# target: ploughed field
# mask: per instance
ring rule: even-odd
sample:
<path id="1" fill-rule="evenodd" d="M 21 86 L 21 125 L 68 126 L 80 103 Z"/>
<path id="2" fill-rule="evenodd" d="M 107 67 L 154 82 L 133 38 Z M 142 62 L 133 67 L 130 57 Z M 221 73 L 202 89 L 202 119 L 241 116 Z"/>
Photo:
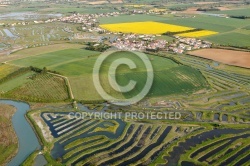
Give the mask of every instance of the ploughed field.
<path id="1" fill-rule="evenodd" d="M 236 51 L 232 50 L 218 49 L 200 49 L 202 50 L 198 50 L 189 52 L 189 54 L 197 56 L 202 57 L 227 64 L 237 66 L 243 67 L 250 68 L 250 52 Z"/>

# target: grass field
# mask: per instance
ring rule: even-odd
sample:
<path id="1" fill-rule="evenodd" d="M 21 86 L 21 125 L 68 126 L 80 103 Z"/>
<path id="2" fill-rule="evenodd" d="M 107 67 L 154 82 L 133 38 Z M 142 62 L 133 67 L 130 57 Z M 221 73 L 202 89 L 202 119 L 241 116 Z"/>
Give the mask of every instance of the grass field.
<path id="1" fill-rule="evenodd" d="M 245 27 L 244 28 L 244 29 L 249 30 L 250 30 L 250 25 Z"/>
<path id="2" fill-rule="evenodd" d="M 187 26 L 195 28 L 199 28 L 213 31 L 220 32 L 225 32 L 234 30 L 234 29 L 246 26 L 250 24 L 250 22 L 249 20 L 245 20 L 229 18 L 225 18 L 208 16 L 201 16 L 199 15 L 194 18 L 178 18 L 168 19 L 164 21 L 164 23 L 171 24 L 179 25 L 183 26 Z"/>
<path id="3" fill-rule="evenodd" d="M 109 9 L 106 5 L 106 8 L 95 7 L 91 5 L 90 5 L 86 7 L 85 5 L 73 4 L 65 3 L 61 4 L 56 4 L 52 3 L 48 5 L 53 5 L 53 7 L 46 7 L 43 3 L 39 2 L 35 2 L 31 4 L 27 4 L 26 2 L 25 6 L 21 5 L 9 5 L 0 7 L 0 13 L 11 12 L 37 12 L 43 14 L 51 13 L 55 13 L 68 14 L 73 12 L 89 14 L 102 13 L 104 13 L 116 11 L 113 7 L 109 7 Z"/>
<path id="4" fill-rule="evenodd" d="M 149 96 L 157 96 L 170 95 L 170 94 L 186 92 L 189 93 L 195 90 L 201 89 L 207 87 L 206 81 L 199 72 L 189 67 L 180 66 L 171 60 L 149 55 L 155 72 L 154 84 Z M 67 76 L 71 76 L 69 78 L 72 88 L 74 94 L 77 99 L 84 100 L 90 100 L 101 99 L 96 91 L 92 81 L 92 70 L 96 57 L 91 57 L 91 58 L 76 62 L 72 62 L 68 64 L 64 64 L 53 69 L 61 72 Z M 121 85 L 125 85 L 132 79 L 138 82 L 137 86 L 133 92 L 126 94 L 124 94 L 126 98 L 133 96 L 139 92 L 144 86 L 146 78 L 145 68 L 141 61 L 137 58 L 125 52 L 122 52 L 111 57 L 107 60 L 101 69 L 102 74 L 102 81 L 104 89 L 109 93 L 118 97 L 122 97 L 122 95 L 111 88 L 107 80 L 107 76 L 105 76 L 111 63 L 116 59 L 123 57 L 131 58 L 138 66 L 136 70 L 128 71 L 127 66 L 122 66 L 118 69 L 117 82 Z"/>
<path id="5" fill-rule="evenodd" d="M 241 9 L 231 10 L 220 11 L 212 12 L 210 13 L 222 14 L 226 14 L 230 16 L 250 16 L 250 11 L 249 13 L 250 8 L 245 8 Z"/>
<path id="6" fill-rule="evenodd" d="M 93 67 L 96 61 L 98 52 L 88 51 L 80 49 L 71 49 L 67 50 L 54 52 L 17 60 L 8 62 L 22 66 L 28 66 L 32 65 L 41 68 L 46 66 L 49 69 L 54 70 L 69 78 L 73 93 L 76 99 L 81 100 L 100 100 L 102 99 L 98 94 L 95 89 L 92 78 Z M 121 52 L 110 55 L 103 63 L 100 71 L 101 73 L 101 79 L 102 85 L 107 92 L 119 98 L 126 98 L 139 92 L 144 86 L 146 79 L 146 70 L 144 65 L 140 58 L 128 52 Z M 169 59 L 150 55 L 148 55 L 154 69 L 155 75 L 154 84 L 155 84 L 150 93 L 149 96 L 161 96 L 179 93 L 190 93 L 208 87 L 208 85 L 202 75 L 196 70 L 189 67 L 185 67 L 176 63 Z M 125 65 L 120 66 L 117 70 L 117 80 L 118 84 L 125 85 L 132 79 L 138 82 L 137 86 L 132 92 L 125 95 L 115 91 L 109 84 L 107 73 L 112 62 L 116 60 L 125 57 L 131 59 L 137 65 L 136 69 L 131 70 Z M 32 94 L 32 92 L 26 92 Z"/>
<path id="7" fill-rule="evenodd" d="M 61 43 L 63 44 L 57 44 L 44 46 L 32 48 L 25 49 L 12 53 L 11 56 L 4 56 L 0 57 L 0 62 L 4 62 L 18 59 L 22 59 L 26 57 L 34 56 L 44 54 L 53 52 L 62 50 L 71 49 L 79 49 L 85 46 L 78 44 Z"/>
<path id="8" fill-rule="evenodd" d="M 148 96 L 151 97 L 182 93 L 190 93 L 193 91 L 205 88 L 207 88 L 207 84 L 205 80 L 199 72 L 189 67 L 180 66 L 168 59 L 153 57 L 155 58 L 151 61 L 155 72 L 154 73 L 155 75 L 153 87 Z M 102 85 L 106 91 L 113 95 L 117 97 L 123 98 L 127 98 L 136 95 L 143 88 L 146 81 L 146 74 L 144 70 L 142 65 L 139 65 L 139 69 L 131 72 L 127 71 L 126 68 L 120 68 L 117 77 L 117 82 L 121 85 L 125 85 L 132 79 L 138 82 L 135 88 L 131 93 L 123 94 L 123 95 L 113 90 L 110 86 L 104 71 L 101 77 Z M 76 98 L 80 100 L 101 100 L 100 96 L 97 93 L 93 84 L 92 79 L 91 70 L 86 70 L 85 74 L 79 72 L 80 77 L 74 76 L 69 77 L 73 92 Z M 67 69 L 64 71 L 70 71 L 68 67 L 73 67 L 65 64 L 62 68 Z M 80 61 L 78 65 L 79 66 L 86 66 L 84 64 L 91 64 L 86 62 L 81 65 Z M 105 67 L 108 66 L 109 61 L 102 70 L 106 71 Z M 123 56 L 120 53 L 117 58 Z M 78 71 L 85 71 L 78 68 L 77 72 Z M 128 55 L 124 54 L 126 57 L 130 57 Z M 68 72 L 67 72 L 67 74 L 73 74 Z M 76 72 L 73 73 L 76 74 Z"/>
<path id="9" fill-rule="evenodd" d="M 18 141 L 13 128 L 11 124 L 12 124 L 11 120 L 14 113 L 15 113 L 15 109 L 14 107 L 3 104 L 0 104 L 0 145 L 0 165 L 5 165 L 16 153 L 18 149 Z"/>
<path id="10" fill-rule="evenodd" d="M 185 31 L 193 29 L 189 27 L 179 26 L 169 24 L 165 24 L 156 22 L 131 22 L 133 23 L 128 23 L 110 24 L 105 24 L 99 25 L 103 28 L 110 31 L 115 32 L 131 33 L 144 34 L 162 34 L 166 32 L 178 32 Z"/>
<path id="11" fill-rule="evenodd" d="M 189 94 L 196 90 L 199 90 L 204 88 L 208 88 L 208 86 L 204 78 L 199 71 L 196 70 L 192 68 L 185 66 L 177 66 L 179 67 L 175 67 L 168 69 L 163 70 L 156 72 L 154 72 L 154 80 L 153 85 L 148 95 L 146 96 L 151 97 L 155 97 L 167 95 L 178 94 Z M 147 76 L 145 72 L 139 72 L 137 73 L 133 73 L 121 74 L 117 76 L 117 82 L 121 84 L 125 82 L 126 84 L 130 79 L 136 80 L 146 80 Z M 140 82 L 138 81 L 138 83 L 135 88 L 135 92 L 134 90 L 130 93 L 126 93 L 123 95 L 127 98 L 133 97 L 141 91 L 145 84 L 145 81 L 144 82 Z"/>
<path id="12" fill-rule="evenodd" d="M 55 70 L 61 73 L 66 76 L 79 76 L 87 74 L 92 74 L 92 70 L 95 62 L 98 56 L 94 56 L 100 54 L 99 52 L 85 50 L 83 49 L 67 49 L 69 50 L 64 50 L 30 57 L 16 60 L 8 62 L 15 65 L 28 67 L 32 65 L 36 67 L 47 67 L 48 69 Z M 106 60 L 104 65 L 103 70 L 107 70 L 110 64 L 115 60 L 119 58 L 124 58 L 124 57 L 133 59 L 133 60 L 137 65 L 137 71 L 145 71 L 144 65 L 141 61 L 140 58 L 134 55 L 127 52 L 122 52 L 112 55 Z M 162 62 L 163 58 L 151 55 L 149 57 L 153 63 L 153 67 L 155 71 L 159 71 L 163 69 L 166 69 L 179 66 L 177 64 L 170 60 L 163 61 Z M 119 69 L 119 72 L 126 72 L 127 67 L 123 66 L 123 67 Z"/>
<path id="13" fill-rule="evenodd" d="M 27 78 L 31 76 L 35 73 L 31 72 L 29 72 L 25 74 L 14 78 L 8 81 L 1 84 L 0 85 L 0 92 L 4 92 L 4 93 L 14 89 L 32 80 L 29 79 Z"/>
<path id="14" fill-rule="evenodd" d="M 45 46 L 33 48 L 25 49 L 12 53 L 12 56 L 32 56 L 48 53 L 62 50 L 69 49 L 78 49 L 83 47 L 83 45 L 77 44 L 61 43 L 63 44 L 58 44 Z"/>
<path id="15" fill-rule="evenodd" d="M 68 63 L 68 61 L 77 61 L 80 59 L 87 58 L 87 56 L 98 54 L 98 52 L 90 51 L 82 49 L 64 49 L 66 50 L 62 50 L 54 52 L 47 53 L 36 56 L 29 57 L 12 61 L 9 63 L 11 63 L 18 66 L 25 66 L 27 67 L 33 65 L 31 66 L 41 67 L 39 68 L 48 67 L 57 64 L 57 65 L 65 63 L 65 62 Z"/>
<path id="16" fill-rule="evenodd" d="M 91 75 L 83 75 L 85 76 L 68 77 L 69 79 L 70 84 L 72 88 L 73 93 L 75 98 L 79 100 L 103 100 L 101 96 L 97 93 L 93 84 L 92 77 Z"/>
<path id="17" fill-rule="evenodd" d="M 100 24 L 107 24 L 124 23 L 136 22 L 151 21 L 164 21 L 165 19 L 165 18 L 157 16 L 151 15 L 120 15 L 122 16 L 114 17 L 111 19 L 108 17 L 100 18 L 99 20 Z"/>
<path id="18" fill-rule="evenodd" d="M 76 6 L 69 7 L 65 6 L 57 6 L 52 9 L 50 8 L 42 9 L 41 12 L 57 12 L 67 14 L 73 12 L 75 12 L 83 14 L 89 14 L 104 13 L 113 12 L 117 11 L 112 8 L 108 9 L 104 8 L 92 7 L 89 6 L 86 8 L 87 7 L 83 8 L 85 7 L 80 8 Z"/>
<path id="19" fill-rule="evenodd" d="M 224 45 L 237 46 L 249 47 L 250 45 L 250 40 L 249 42 L 250 34 L 248 35 L 239 33 L 231 32 L 233 33 L 217 34 L 219 35 L 205 37 L 205 39 L 206 39 L 212 42 Z"/>

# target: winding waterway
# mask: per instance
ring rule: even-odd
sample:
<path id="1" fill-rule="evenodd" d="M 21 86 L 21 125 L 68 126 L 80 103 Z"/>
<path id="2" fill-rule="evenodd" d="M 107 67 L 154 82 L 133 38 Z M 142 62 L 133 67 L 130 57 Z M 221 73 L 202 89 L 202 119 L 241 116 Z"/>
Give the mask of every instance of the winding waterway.
<path id="1" fill-rule="evenodd" d="M 19 165 L 33 152 L 37 149 L 41 149 L 41 145 L 39 143 L 38 139 L 29 123 L 27 121 L 25 117 L 26 112 L 30 109 L 30 107 L 27 103 L 9 100 L 0 100 L 0 104 L 1 103 L 14 106 L 16 109 L 16 111 L 12 118 L 12 123 L 18 139 L 18 151 L 16 155 L 8 164 L 8 166 L 15 166 Z"/>

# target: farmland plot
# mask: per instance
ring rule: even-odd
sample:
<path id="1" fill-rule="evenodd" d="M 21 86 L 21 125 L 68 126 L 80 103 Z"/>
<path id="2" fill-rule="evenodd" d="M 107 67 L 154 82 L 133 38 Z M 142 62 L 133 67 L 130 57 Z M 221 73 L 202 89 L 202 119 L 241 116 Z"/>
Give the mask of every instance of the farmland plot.
<path id="1" fill-rule="evenodd" d="M 173 94 L 180 94 L 182 93 L 189 94 L 199 90 L 209 88 L 209 87 L 205 79 L 200 72 L 189 67 L 175 65 L 171 60 L 159 58 L 159 59 L 155 58 L 153 62 L 153 67 L 155 67 L 154 77 L 153 85 L 150 92 L 149 91 L 148 97 L 152 97 L 168 95 Z M 137 69 L 139 71 L 127 72 L 121 68 L 116 77 L 118 84 L 122 85 L 126 85 L 131 79 L 137 81 L 137 85 L 131 92 L 127 93 L 121 94 L 113 90 L 113 88 L 109 85 L 107 73 L 104 72 L 101 76 L 101 83 L 103 87 L 106 92 L 120 98 L 128 98 L 136 95 L 141 91 L 145 84 L 147 76 L 147 73 L 141 68 Z M 73 93 L 76 94 L 75 97 L 80 100 L 94 100 L 96 99 L 101 100 L 101 98 L 98 94 L 93 84 L 93 79 L 91 74 L 87 74 L 77 77 L 69 77 L 70 82 L 72 86 Z M 79 69 L 81 68 L 83 69 L 77 72 L 84 71 L 88 72 L 88 70 L 83 70 L 84 66 L 79 64 Z M 156 67 L 159 61 L 158 67 Z M 164 62 L 165 64 L 166 67 L 164 67 Z M 163 64 L 161 67 L 161 63 Z M 73 64 L 76 65 L 76 63 Z"/>
<path id="2" fill-rule="evenodd" d="M 34 76 L 32 77 L 34 77 L 32 81 L 30 81 L 27 83 L 18 88 L 17 88 L 12 91 L 10 91 L 8 95 L 10 95 L 16 98 L 25 100 L 30 101 L 45 101 L 50 102 L 61 101 L 69 99 L 69 97 L 67 87 L 64 79 L 48 74 L 39 74 Z"/>
<path id="3" fill-rule="evenodd" d="M 250 46 L 249 37 L 250 39 L 250 34 L 248 34 L 248 35 L 235 32 L 229 32 L 231 33 L 220 34 L 213 36 L 209 36 L 205 37 L 206 40 L 223 45 L 228 46 L 235 46 L 248 47 Z"/>
<path id="4" fill-rule="evenodd" d="M 199 50 L 188 52 L 192 55 L 193 55 L 210 59 L 227 64 L 231 65 L 244 67 L 249 68 L 250 68 L 250 53 L 248 52 L 238 51 L 219 49 L 201 49 L 203 50 Z"/>
<path id="5" fill-rule="evenodd" d="M 28 72 L 26 73 L 25 73 L 14 78 L 4 82 L 1 84 L 0 85 L 0 92 L 4 94 L 5 95 L 10 91 L 19 87 L 26 83 L 30 82 L 32 80 L 28 78 L 30 77 L 35 73 L 33 72 Z"/>
<path id="6" fill-rule="evenodd" d="M 183 26 L 187 26 L 191 27 L 204 29 L 219 32 L 224 32 L 231 31 L 240 27 L 243 27 L 248 25 L 249 23 L 249 21 L 242 20 L 240 19 L 224 18 L 207 16 L 203 16 L 199 15 L 194 18 L 177 18 L 171 19 L 164 21 L 164 23 L 171 24 L 179 25 Z"/>
<path id="7" fill-rule="evenodd" d="M 193 28 L 175 25 L 170 24 L 166 24 L 157 22 L 130 22 L 132 23 L 128 23 L 110 24 L 105 24 L 99 25 L 103 28 L 113 32 L 133 33 L 142 34 L 162 34 L 166 32 L 178 32 L 185 31 L 193 29 Z"/>
<path id="8" fill-rule="evenodd" d="M 201 37 L 213 35 L 217 34 L 218 33 L 214 31 L 202 30 L 200 31 L 193 32 L 185 33 L 178 34 L 178 36 L 185 37 Z"/>
<path id="9" fill-rule="evenodd" d="M 198 71 L 188 67 L 184 66 L 180 66 L 178 67 L 172 68 L 168 70 L 164 70 L 156 72 L 154 72 L 154 78 L 153 85 L 148 95 L 146 96 L 150 97 L 154 97 L 175 94 L 183 94 L 183 93 L 187 94 L 202 89 L 209 88 L 209 87 L 206 81 L 202 75 Z M 123 95 L 127 98 L 134 96 L 140 92 L 144 86 L 146 81 L 147 75 L 145 72 L 139 72 L 135 73 L 119 74 L 117 77 L 117 81 L 119 84 L 123 84 L 128 82 L 129 80 L 134 79 L 132 80 L 137 80 L 138 83 L 133 91 L 132 91 Z"/>
<path id="10" fill-rule="evenodd" d="M 42 54 L 40 55 L 15 60 L 9 62 L 15 65 L 24 66 L 28 67 L 32 65 L 33 66 L 42 68 L 45 67 L 49 67 L 53 65 L 62 64 L 67 63 L 67 61 L 71 61 L 76 60 L 76 61 L 82 58 L 86 58 L 89 56 L 98 54 L 98 52 L 85 50 L 81 49 L 65 49 L 67 50 L 62 50 L 54 52 Z"/>
<path id="11" fill-rule="evenodd" d="M 5 64 L 1 64 L 3 65 L 0 65 L 0 79 L 4 78 L 4 77 L 18 69 L 20 68 L 15 66 Z"/>

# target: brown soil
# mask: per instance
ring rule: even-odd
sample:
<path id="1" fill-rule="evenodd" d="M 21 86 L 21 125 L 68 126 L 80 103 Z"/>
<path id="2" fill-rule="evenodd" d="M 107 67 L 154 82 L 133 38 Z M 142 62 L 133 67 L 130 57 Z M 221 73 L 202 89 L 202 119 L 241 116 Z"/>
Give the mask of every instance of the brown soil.
<path id="1" fill-rule="evenodd" d="M 194 4 L 204 5 L 205 4 L 210 4 L 219 3 L 217 2 L 194 2 Z"/>
<path id="2" fill-rule="evenodd" d="M 196 56 L 202 57 L 227 64 L 237 66 L 248 68 L 250 68 L 250 52 L 236 51 L 232 50 L 216 49 L 203 49 L 194 51 L 187 52 L 190 54 Z"/>
<path id="3" fill-rule="evenodd" d="M 191 8 L 186 9 L 188 10 L 182 11 L 182 13 L 193 14 L 199 14 L 200 12 L 196 10 L 199 8 L 195 7 L 191 7 Z"/>
<path id="4" fill-rule="evenodd" d="M 221 11 L 230 10 L 234 10 L 226 7 L 218 7 L 218 9 L 220 9 Z"/>

